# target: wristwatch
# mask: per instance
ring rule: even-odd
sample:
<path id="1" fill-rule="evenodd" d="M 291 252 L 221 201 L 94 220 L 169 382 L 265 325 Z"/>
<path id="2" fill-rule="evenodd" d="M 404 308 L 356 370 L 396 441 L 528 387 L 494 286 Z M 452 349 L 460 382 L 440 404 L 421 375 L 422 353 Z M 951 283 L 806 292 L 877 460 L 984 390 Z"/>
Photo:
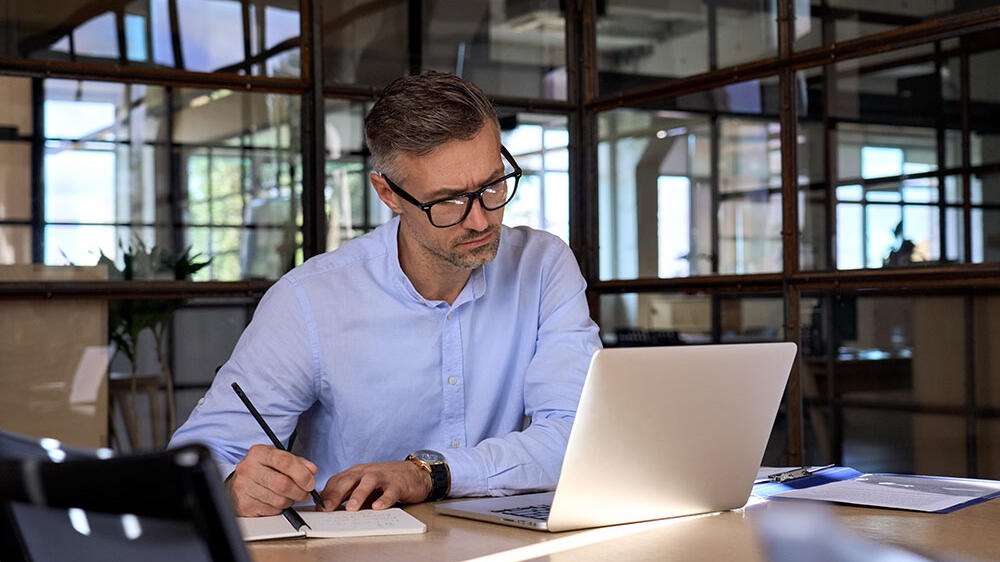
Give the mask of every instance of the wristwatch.
<path id="1" fill-rule="evenodd" d="M 412 462 L 430 474 L 432 485 L 432 489 L 428 496 L 424 501 L 434 501 L 447 496 L 450 486 L 450 472 L 444 457 L 441 453 L 432 450 L 422 449 L 414 452 L 407 456 L 405 460 Z"/>

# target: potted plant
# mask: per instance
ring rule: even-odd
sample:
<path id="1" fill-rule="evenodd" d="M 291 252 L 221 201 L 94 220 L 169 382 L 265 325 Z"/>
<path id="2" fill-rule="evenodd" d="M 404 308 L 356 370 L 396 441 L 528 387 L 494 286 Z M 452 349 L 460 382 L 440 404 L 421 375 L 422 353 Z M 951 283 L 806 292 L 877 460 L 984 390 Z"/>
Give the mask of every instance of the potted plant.
<path id="1" fill-rule="evenodd" d="M 139 340 L 141 333 L 148 329 L 152 332 L 155 343 L 157 360 L 163 375 L 167 399 L 167 417 L 168 433 L 173 431 L 175 403 L 172 375 L 165 347 L 165 336 L 174 314 L 184 304 L 182 299 L 121 299 L 109 301 L 109 338 L 116 346 L 117 350 L 127 357 L 131 365 L 130 410 L 132 427 L 138 428 L 136 413 Z M 119 244 L 122 251 L 122 267 L 101 251 L 98 265 L 106 265 L 108 272 L 108 278 L 114 280 L 188 280 L 192 274 L 211 264 L 211 258 L 200 260 L 201 253 L 192 255 L 190 246 L 179 254 L 160 246 L 147 247 L 142 240 L 135 238 L 127 248 Z"/>

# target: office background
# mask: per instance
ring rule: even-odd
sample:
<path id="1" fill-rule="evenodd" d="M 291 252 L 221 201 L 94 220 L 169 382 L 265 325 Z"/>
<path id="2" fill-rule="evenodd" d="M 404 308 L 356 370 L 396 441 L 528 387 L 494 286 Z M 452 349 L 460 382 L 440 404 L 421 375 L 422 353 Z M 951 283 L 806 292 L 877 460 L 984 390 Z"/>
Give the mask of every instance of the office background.
<path id="1" fill-rule="evenodd" d="M 968 0 L 85 0 L 0 1 L 0 360 L 0 428 L 124 450 L 162 447 L 170 428 L 184 420 L 229 354 L 263 292 L 287 269 L 377 227 L 390 217 L 370 188 L 361 121 L 381 87 L 397 76 L 429 69 L 454 72 L 479 84 L 498 104 L 504 142 L 526 173 L 504 222 L 548 229 L 571 244 L 589 284 L 590 305 L 606 346 L 795 341 L 801 350 L 764 462 L 776 465 L 837 462 L 864 470 L 1000 477 L 1000 212 L 1000 3 Z"/>

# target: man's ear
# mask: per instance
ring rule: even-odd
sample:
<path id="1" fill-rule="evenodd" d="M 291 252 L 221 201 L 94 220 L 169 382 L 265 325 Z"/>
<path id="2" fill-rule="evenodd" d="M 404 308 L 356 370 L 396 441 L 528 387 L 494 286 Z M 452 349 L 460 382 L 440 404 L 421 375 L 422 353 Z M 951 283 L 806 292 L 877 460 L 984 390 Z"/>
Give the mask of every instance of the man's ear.
<path id="1" fill-rule="evenodd" d="M 396 214 L 401 214 L 402 210 L 397 197 L 380 174 L 373 172 L 370 175 L 371 182 L 377 194 L 384 204 L 392 210 Z"/>

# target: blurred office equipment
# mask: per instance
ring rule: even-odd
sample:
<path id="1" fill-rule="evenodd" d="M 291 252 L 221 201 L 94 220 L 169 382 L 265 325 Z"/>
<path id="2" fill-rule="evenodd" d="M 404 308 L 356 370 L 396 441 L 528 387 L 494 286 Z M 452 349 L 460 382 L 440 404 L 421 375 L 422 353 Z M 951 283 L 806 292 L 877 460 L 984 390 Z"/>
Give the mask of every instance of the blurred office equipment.
<path id="1" fill-rule="evenodd" d="M 71 559 L 81 561 L 118 559 L 151 562 L 184 560 L 249 561 L 219 476 L 206 449 L 196 446 L 145 455 L 114 458 L 108 449 L 90 450 L 67 447 L 52 439 L 35 439 L 0 431 L 0 558 L 6 561 Z"/>

